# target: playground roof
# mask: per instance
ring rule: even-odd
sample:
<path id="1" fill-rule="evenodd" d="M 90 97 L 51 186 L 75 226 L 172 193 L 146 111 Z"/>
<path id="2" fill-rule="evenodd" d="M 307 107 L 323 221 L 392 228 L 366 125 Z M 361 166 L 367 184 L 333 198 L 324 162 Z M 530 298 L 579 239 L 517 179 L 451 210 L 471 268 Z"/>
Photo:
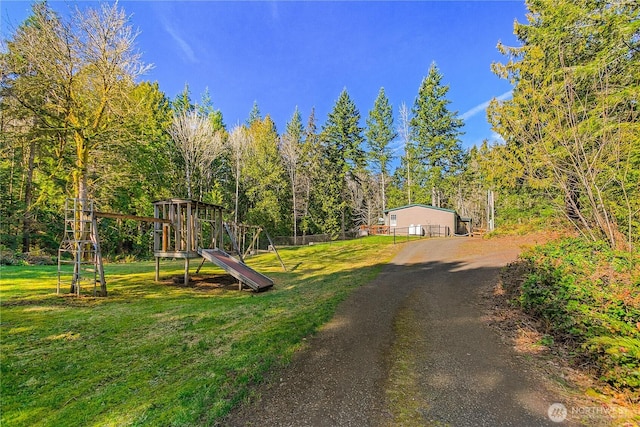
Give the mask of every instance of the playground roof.
<path id="1" fill-rule="evenodd" d="M 196 206 L 200 207 L 217 209 L 221 210 L 225 210 L 225 208 L 219 205 L 204 202 L 191 199 L 171 198 L 169 199 L 159 200 L 151 202 L 153 205 L 157 205 L 180 204 L 185 204 L 189 203 Z"/>

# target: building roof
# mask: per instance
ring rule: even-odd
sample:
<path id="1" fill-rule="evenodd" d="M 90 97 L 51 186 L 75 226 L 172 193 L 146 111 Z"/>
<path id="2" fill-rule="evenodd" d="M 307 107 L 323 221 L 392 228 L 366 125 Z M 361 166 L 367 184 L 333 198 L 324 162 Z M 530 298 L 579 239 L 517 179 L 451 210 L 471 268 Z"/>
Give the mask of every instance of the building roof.
<path id="1" fill-rule="evenodd" d="M 428 205 L 420 204 L 409 204 L 411 205 L 400 206 L 400 207 L 388 209 L 384 211 L 385 214 L 390 212 L 404 209 L 414 207 L 420 207 L 428 209 L 443 211 L 452 213 L 456 213 L 454 210 L 443 208 L 436 207 Z"/>

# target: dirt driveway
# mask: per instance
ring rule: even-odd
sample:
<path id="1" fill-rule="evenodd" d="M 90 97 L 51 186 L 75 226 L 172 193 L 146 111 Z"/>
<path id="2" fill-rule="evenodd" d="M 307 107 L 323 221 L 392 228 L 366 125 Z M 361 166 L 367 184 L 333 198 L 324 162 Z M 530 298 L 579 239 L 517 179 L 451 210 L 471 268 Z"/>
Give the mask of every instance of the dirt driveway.
<path id="1" fill-rule="evenodd" d="M 519 250 L 518 241 L 483 240 L 479 238 L 456 238 L 424 240 L 407 244 L 375 280 L 359 289 L 340 306 L 333 320 L 322 329 L 294 359 L 290 366 L 269 376 L 257 391 L 257 398 L 232 412 L 222 424 L 234 426 L 497 426 L 532 426 L 559 425 L 550 421 L 546 410 L 557 400 L 528 370 L 527 366 L 483 320 L 482 294 L 495 283 L 500 267 L 515 258 Z"/>

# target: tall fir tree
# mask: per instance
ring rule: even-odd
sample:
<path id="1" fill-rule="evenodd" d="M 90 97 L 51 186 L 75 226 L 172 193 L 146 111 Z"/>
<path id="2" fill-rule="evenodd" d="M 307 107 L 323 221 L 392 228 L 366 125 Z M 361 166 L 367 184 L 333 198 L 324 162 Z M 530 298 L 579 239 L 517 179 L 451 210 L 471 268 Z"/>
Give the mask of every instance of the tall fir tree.
<path id="1" fill-rule="evenodd" d="M 263 120 L 262 119 L 262 118 L 260 110 L 257 101 L 254 101 L 253 105 L 246 123 L 249 128 L 255 121 Z"/>
<path id="2" fill-rule="evenodd" d="M 338 231 L 345 237 L 346 228 L 350 225 L 350 212 L 347 193 L 347 176 L 357 169 L 363 168 L 366 162 L 362 144 L 364 139 L 362 134 L 363 130 L 359 125 L 361 117 L 357 108 L 345 88 L 340 95 L 328 117 L 321 134 L 324 172 L 322 190 L 322 201 L 325 232 L 335 235 Z"/>
<path id="3" fill-rule="evenodd" d="M 393 119 L 393 111 L 385 92 L 384 88 L 380 88 L 378 95 L 374 103 L 373 109 L 369 113 L 365 135 L 369 149 L 368 156 L 372 164 L 375 171 L 380 174 L 381 204 L 382 211 L 386 210 L 386 189 L 388 182 L 389 168 L 389 164 L 393 158 L 392 150 L 390 145 L 397 135 L 394 128 Z"/>
<path id="4" fill-rule="evenodd" d="M 321 217 L 321 211 L 319 202 L 321 193 L 319 182 L 322 174 L 322 156 L 321 141 L 318 133 L 315 114 L 315 108 L 312 108 L 307 120 L 304 132 L 304 138 L 301 155 L 301 172 L 299 176 L 303 188 L 302 193 L 301 207 L 302 211 L 300 224 L 303 240 L 303 244 L 305 235 L 321 231 L 320 225 L 317 219 Z"/>
<path id="5" fill-rule="evenodd" d="M 188 83 L 185 83 L 183 90 L 178 94 L 175 97 L 171 102 L 171 107 L 174 112 L 178 114 L 184 112 L 188 112 L 192 111 L 195 107 L 192 101 L 191 96 L 191 92 Z"/>
<path id="6" fill-rule="evenodd" d="M 448 180 L 460 172 L 463 167 L 464 157 L 459 137 L 462 133 L 463 121 L 457 117 L 457 112 L 449 110 L 448 106 L 451 102 L 446 97 L 450 86 L 441 84 L 443 76 L 439 71 L 436 64 L 432 62 L 427 76 L 423 79 L 412 109 L 412 117 L 410 121 L 410 128 L 412 139 L 415 143 L 416 153 L 421 163 L 422 169 L 422 186 L 432 189 L 432 205 L 440 207 L 447 204 L 445 200 Z"/>
<path id="7" fill-rule="evenodd" d="M 224 123 L 223 116 L 222 112 L 218 109 L 214 108 L 211 96 L 208 87 L 206 87 L 205 90 L 201 96 L 201 102 L 197 107 L 200 113 L 208 117 L 212 125 L 214 131 L 218 131 L 226 128 Z"/>
<path id="8" fill-rule="evenodd" d="M 304 129 L 301 115 L 297 106 L 291 119 L 286 125 L 286 129 L 281 141 L 280 150 L 282 157 L 289 179 L 289 183 L 291 187 L 291 202 L 292 224 L 294 239 L 294 244 L 297 244 L 297 237 L 298 233 L 297 224 L 301 211 L 300 206 L 300 199 L 302 186 L 300 180 L 300 171 L 301 167 Z"/>

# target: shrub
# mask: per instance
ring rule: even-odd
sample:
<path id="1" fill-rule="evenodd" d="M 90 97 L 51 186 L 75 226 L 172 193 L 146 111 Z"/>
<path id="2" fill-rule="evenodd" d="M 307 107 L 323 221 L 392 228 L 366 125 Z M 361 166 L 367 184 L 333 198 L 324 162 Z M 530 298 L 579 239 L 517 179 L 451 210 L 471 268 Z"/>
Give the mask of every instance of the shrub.
<path id="1" fill-rule="evenodd" d="M 637 393 L 640 383 L 640 254 L 616 251 L 610 249 L 605 242 L 591 242 L 578 238 L 570 238 L 533 248 L 521 256 L 527 267 L 523 283 L 517 291 L 516 302 L 527 312 L 541 319 L 554 339 L 567 345 L 579 358 L 593 364 L 603 380 L 620 389 L 627 389 Z"/>
<path id="2" fill-rule="evenodd" d="M 23 253 L 19 251 L 9 249 L 4 246 L 0 246 L 0 265 L 16 266 L 25 265 L 52 265 L 56 264 L 56 258 L 38 249 L 28 253 Z"/>

